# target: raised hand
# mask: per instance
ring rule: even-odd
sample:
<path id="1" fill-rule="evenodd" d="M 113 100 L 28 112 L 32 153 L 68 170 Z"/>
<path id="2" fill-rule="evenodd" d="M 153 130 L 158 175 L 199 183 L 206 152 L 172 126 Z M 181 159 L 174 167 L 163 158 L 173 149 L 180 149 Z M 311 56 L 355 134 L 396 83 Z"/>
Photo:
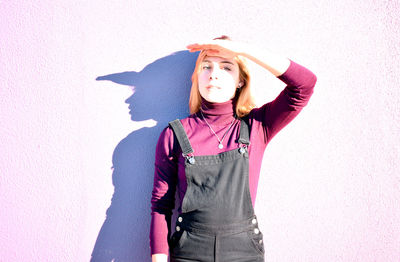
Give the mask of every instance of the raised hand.
<path id="1" fill-rule="evenodd" d="M 243 53 L 245 49 L 245 44 L 243 43 L 228 40 L 216 39 L 214 40 L 213 40 L 191 44 L 187 46 L 190 52 L 194 52 L 203 50 L 207 50 L 207 55 L 211 56 L 234 57 Z"/>

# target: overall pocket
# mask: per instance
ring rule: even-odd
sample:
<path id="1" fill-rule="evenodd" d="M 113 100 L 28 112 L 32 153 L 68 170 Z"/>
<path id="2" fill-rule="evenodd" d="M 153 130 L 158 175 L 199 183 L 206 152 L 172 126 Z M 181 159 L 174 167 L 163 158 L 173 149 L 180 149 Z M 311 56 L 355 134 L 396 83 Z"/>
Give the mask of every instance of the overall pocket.
<path id="1" fill-rule="evenodd" d="M 263 255 L 264 255 L 265 252 L 264 245 L 263 235 L 261 231 L 260 232 L 258 228 L 254 228 L 256 229 L 247 232 L 252 245 L 256 251 Z"/>
<path id="2" fill-rule="evenodd" d="M 181 248 L 185 239 L 186 239 L 187 235 L 187 231 L 182 229 L 179 231 L 175 231 L 169 241 L 168 240 L 170 250 L 172 251 L 173 249 L 177 247 L 177 248 Z"/>

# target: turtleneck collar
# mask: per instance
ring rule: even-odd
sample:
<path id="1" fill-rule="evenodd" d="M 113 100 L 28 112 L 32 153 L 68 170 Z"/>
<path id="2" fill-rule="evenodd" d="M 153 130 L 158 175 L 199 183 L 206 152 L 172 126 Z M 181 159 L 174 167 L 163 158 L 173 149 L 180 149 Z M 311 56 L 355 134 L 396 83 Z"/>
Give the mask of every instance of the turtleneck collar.
<path id="1" fill-rule="evenodd" d="M 201 104 L 201 109 L 204 116 L 209 124 L 212 124 L 218 126 L 223 126 L 227 125 L 231 123 L 235 115 L 236 98 L 235 98 L 225 102 L 221 103 L 217 103 L 209 102 L 204 99 L 202 99 Z M 203 118 L 201 112 L 198 112 L 197 115 L 201 118 Z"/>

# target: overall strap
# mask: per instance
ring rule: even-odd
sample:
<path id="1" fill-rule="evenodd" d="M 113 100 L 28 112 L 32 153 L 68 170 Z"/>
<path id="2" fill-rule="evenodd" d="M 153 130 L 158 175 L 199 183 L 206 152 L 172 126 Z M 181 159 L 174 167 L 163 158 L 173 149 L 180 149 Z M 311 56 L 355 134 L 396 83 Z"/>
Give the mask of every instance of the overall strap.
<path id="1" fill-rule="evenodd" d="M 239 143 L 244 144 L 248 146 L 250 145 L 249 134 L 249 126 L 247 122 L 248 121 L 248 117 L 245 121 L 245 119 L 241 119 L 240 132 L 239 138 L 238 141 Z"/>
<path id="2" fill-rule="evenodd" d="M 177 138 L 181 148 L 182 152 L 183 155 L 186 156 L 194 152 L 191 145 L 186 133 L 179 119 L 176 119 L 176 120 L 169 122 L 169 124 L 173 130 Z"/>

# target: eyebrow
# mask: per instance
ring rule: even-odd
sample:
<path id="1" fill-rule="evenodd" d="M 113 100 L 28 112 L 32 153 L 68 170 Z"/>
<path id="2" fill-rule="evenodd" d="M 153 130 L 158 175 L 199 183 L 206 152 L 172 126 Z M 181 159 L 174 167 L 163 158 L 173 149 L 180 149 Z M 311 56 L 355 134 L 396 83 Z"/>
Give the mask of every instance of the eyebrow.
<path id="1" fill-rule="evenodd" d="M 232 62 L 228 61 L 222 61 L 219 63 L 227 63 L 233 65 L 234 65 Z M 212 62 L 208 60 L 203 60 L 203 62 L 210 62 L 208 63 Z"/>

